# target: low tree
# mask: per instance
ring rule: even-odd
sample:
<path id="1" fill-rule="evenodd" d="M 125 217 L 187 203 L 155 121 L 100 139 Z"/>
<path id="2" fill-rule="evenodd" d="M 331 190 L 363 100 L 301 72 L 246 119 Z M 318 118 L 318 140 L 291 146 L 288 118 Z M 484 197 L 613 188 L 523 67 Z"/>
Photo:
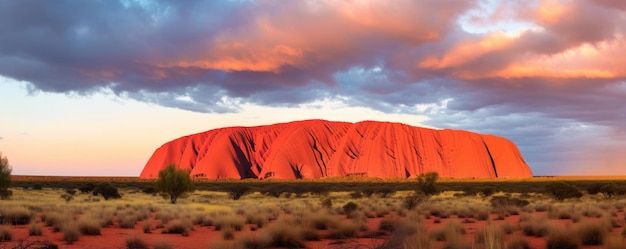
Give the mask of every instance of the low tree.
<path id="1" fill-rule="evenodd" d="M 12 169 L 7 158 L 8 157 L 3 156 L 1 152 L 0 153 L 0 199 L 8 199 L 12 194 L 12 190 L 11 192 L 8 188 L 10 187 L 11 183 L 11 175 Z"/>
<path id="2" fill-rule="evenodd" d="M 562 200 L 572 198 L 579 198 L 583 196 L 579 189 L 578 189 L 574 186 L 565 182 L 555 182 L 548 184 L 546 187 L 546 192 L 553 196 L 554 199 L 558 200 Z"/>
<path id="3" fill-rule="evenodd" d="M 169 197 L 171 203 L 174 204 L 176 203 L 177 199 L 187 192 L 191 192 L 195 190 L 195 186 L 192 180 L 189 175 L 189 171 L 175 168 L 177 167 L 173 164 L 170 164 L 164 169 L 159 172 L 159 177 L 157 183 L 157 189 L 162 193 Z"/>
<path id="4" fill-rule="evenodd" d="M 233 184 L 227 187 L 227 191 L 230 197 L 234 200 L 238 200 L 244 195 L 250 191 L 250 187 L 240 184 Z"/>
<path id="5" fill-rule="evenodd" d="M 436 183 L 439 177 L 438 173 L 436 172 L 427 172 L 429 173 L 422 174 L 418 176 L 418 187 L 420 191 L 429 196 L 438 193 L 438 191 L 436 184 Z"/>
<path id="6" fill-rule="evenodd" d="M 110 183 L 100 183 L 95 187 L 93 191 L 93 195 L 102 195 L 102 196 L 105 200 L 112 199 L 118 199 L 122 197 L 119 193 L 117 188 L 115 187 Z"/>

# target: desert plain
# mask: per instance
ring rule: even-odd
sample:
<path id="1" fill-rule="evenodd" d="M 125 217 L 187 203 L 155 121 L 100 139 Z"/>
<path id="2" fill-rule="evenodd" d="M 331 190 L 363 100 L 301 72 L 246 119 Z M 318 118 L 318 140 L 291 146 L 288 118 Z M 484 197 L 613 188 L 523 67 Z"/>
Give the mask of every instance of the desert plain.
<path id="1" fill-rule="evenodd" d="M 436 183 L 437 193 L 423 194 L 416 179 L 389 179 L 345 178 L 310 180 L 245 180 L 241 181 L 213 180 L 196 181 L 197 190 L 183 197 L 175 204 L 153 192 L 153 181 L 129 177 L 53 177 L 13 176 L 12 198 L 0 201 L 0 216 L 3 224 L 0 228 L 0 248 L 624 248 L 626 198 L 622 187 L 626 180 L 618 177 L 539 177 L 522 179 L 439 179 Z M 80 191 L 86 186 L 109 182 L 118 189 L 121 197 L 105 200 L 102 196 Z M 554 188 L 562 183 L 579 191 L 583 196 L 562 198 Z"/>

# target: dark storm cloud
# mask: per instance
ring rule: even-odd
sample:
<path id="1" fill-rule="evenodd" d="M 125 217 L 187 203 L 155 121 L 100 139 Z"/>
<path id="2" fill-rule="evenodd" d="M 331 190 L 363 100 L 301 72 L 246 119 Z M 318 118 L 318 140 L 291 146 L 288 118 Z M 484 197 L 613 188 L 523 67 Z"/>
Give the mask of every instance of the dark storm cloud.
<path id="1" fill-rule="evenodd" d="M 31 83 L 34 90 L 82 93 L 108 88 L 118 95 L 156 104 L 199 112 L 237 112 L 242 104 L 293 106 L 322 99 L 339 99 L 349 105 L 364 106 L 387 112 L 424 114 L 430 117 L 429 125 L 467 129 L 509 137 L 516 142 L 527 156 L 536 162 L 552 160 L 556 155 L 546 155 L 546 146 L 554 145 L 563 127 L 586 127 L 578 130 L 607 139 L 626 130 L 626 67 L 626 9 L 623 1 L 612 0 L 574 1 L 504 1 L 492 3 L 462 0 L 377 2 L 303 1 L 25 1 L 0 2 L 0 75 Z M 497 23 L 521 22 L 527 27 L 511 33 L 487 31 L 474 32 L 462 29 L 462 21 L 487 29 Z M 584 135 L 569 135 L 582 139 Z"/>

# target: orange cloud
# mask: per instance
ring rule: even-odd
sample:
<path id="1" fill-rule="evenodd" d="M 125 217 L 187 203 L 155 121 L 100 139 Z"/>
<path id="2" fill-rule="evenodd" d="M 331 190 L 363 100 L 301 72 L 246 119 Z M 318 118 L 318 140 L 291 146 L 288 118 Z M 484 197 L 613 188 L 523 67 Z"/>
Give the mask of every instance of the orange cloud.
<path id="1" fill-rule="evenodd" d="M 566 15 L 571 14 L 571 7 L 565 4 L 558 0 L 543 0 L 536 12 L 536 20 L 542 23 L 550 25 L 555 23 L 562 19 Z"/>
<path id="2" fill-rule="evenodd" d="M 286 65 L 297 66 L 301 64 L 303 57 L 303 49 L 290 47 L 286 45 L 280 44 L 271 47 L 260 45 L 251 44 L 248 42 L 229 42 L 218 44 L 205 53 L 207 58 L 184 60 L 157 65 L 161 68 L 179 68 L 208 69 L 228 71 L 246 71 L 269 72 L 279 73 L 281 67 Z"/>
<path id="3" fill-rule="evenodd" d="M 440 69 L 460 66 L 476 59 L 485 54 L 495 51 L 503 49 L 510 45 L 515 39 L 502 32 L 496 32 L 485 37 L 479 40 L 475 40 L 467 42 L 463 42 L 458 44 L 454 47 L 440 59 L 433 57 L 426 58 L 417 65 L 422 68 Z"/>
<path id="4" fill-rule="evenodd" d="M 504 69 L 495 71 L 483 76 L 484 77 L 519 78 L 534 77 L 557 78 L 584 78 L 607 79 L 622 77 L 626 77 L 626 68 L 620 65 L 626 65 L 626 43 L 621 39 L 616 39 L 618 40 L 602 42 L 596 45 L 584 44 L 555 55 L 549 56 L 533 56 L 523 61 L 517 62 L 510 65 Z M 468 78 L 481 77 L 477 75 L 468 75 Z"/>

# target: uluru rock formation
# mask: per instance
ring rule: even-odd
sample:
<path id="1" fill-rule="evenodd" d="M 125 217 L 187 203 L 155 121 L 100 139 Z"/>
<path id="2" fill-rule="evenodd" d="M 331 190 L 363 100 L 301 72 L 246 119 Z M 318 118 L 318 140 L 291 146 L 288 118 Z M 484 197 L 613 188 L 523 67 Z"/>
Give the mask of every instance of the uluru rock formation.
<path id="1" fill-rule="evenodd" d="M 411 126 L 399 123 L 368 121 L 353 123 L 318 120 L 307 120 L 252 127 L 232 127 L 216 129 L 179 138 L 164 144 L 154 152 L 141 173 L 140 178 L 157 178 L 160 170 L 173 163 L 183 169 L 189 169 L 192 177 L 215 179 L 222 178 L 266 178 L 289 179 L 334 177 L 354 175 L 383 178 L 416 176 L 423 173 L 435 171 L 442 177 L 510 178 L 531 177 L 532 173 L 515 145 L 505 138 L 489 135 L 483 135 L 461 130 L 438 130 Z"/>

